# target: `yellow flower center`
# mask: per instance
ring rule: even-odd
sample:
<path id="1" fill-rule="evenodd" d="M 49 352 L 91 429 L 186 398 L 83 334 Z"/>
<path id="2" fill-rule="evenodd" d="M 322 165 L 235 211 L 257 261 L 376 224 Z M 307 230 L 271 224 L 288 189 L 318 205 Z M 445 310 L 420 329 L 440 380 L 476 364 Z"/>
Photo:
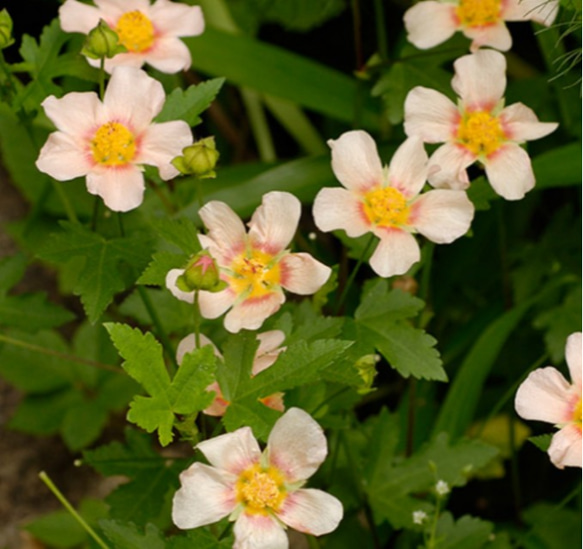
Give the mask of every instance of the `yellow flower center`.
<path id="1" fill-rule="evenodd" d="M 389 187 L 377 188 L 367 192 L 364 196 L 364 212 L 370 222 L 374 225 L 382 227 L 395 227 L 407 225 L 410 213 L 410 209 L 405 198 L 401 192 L 394 188 Z"/>
<path id="2" fill-rule="evenodd" d="M 123 125 L 117 122 L 108 122 L 100 127 L 96 132 L 91 142 L 91 150 L 95 161 L 106 166 L 117 166 L 124 165 L 131 161 L 134 157 L 136 152 L 136 145 L 134 135 Z"/>
<path id="3" fill-rule="evenodd" d="M 463 116 L 457 131 L 457 138 L 460 143 L 476 156 L 487 156 L 497 150 L 506 139 L 506 135 L 497 117 L 492 115 L 486 111 L 475 111 L 467 113 Z"/>
<path id="4" fill-rule="evenodd" d="M 458 7 L 456 9 L 456 13 L 462 25 L 473 27 L 493 24 L 499 21 L 501 17 L 501 0 L 460 0 Z"/>
<path id="5" fill-rule="evenodd" d="M 115 30 L 119 37 L 119 42 L 131 52 L 142 52 L 151 48 L 154 42 L 154 28 L 151 22 L 142 12 L 137 10 L 124 13 L 118 20 Z"/>
<path id="6" fill-rule="evenodd" d="M 243 471 L 240 475 L 236 483 L 235 490 L 237 501 L 243 504 L 247 512 L 266 514 L 269 510 L 278 511 L 286 497 L 287 491 L 284 484 L 285 480 L 284 476 L 277 468 L 273 467 L 262 468 L 260 464 L 255 464 Z"/>
<path id="7" fill-rule="evenodd" d="M 272 292 L 274 288 L 280 285 L 281 277 L 281 270 L 279 265 L 272 255 L 266 253 L 259 250 L 252 250 L 243 253 L 235 258 L 231 264 L 231 268 L 234 273 L 230 279 L 231 285 L 234 291 L 238 294 L 246 294 L 246 297 L 255 298 L 260 298 Z"/>
<path id="8" fill-rule="evenodd" d="M 579 399 L 573 410 L 573 422 L 581 426 L 582 422 L 582 400 L 580 397 Z"/>

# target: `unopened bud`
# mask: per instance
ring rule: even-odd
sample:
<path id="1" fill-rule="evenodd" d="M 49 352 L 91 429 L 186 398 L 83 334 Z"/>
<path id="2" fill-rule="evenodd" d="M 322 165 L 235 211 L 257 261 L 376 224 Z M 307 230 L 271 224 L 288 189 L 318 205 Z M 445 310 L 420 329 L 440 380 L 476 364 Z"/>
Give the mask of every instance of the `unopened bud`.
<path id="1" fill-rule="evenodd" d="M 212 136 L 200 140 L 188 147 L 182 149 L 182 155 L 173 159 L 171 164 L 183 174 L 191 174 L 201 179 L 210 178 L 215 178 L 216 174 L 214 170 L 219 157 L 219 153 L 216 148 L 214 137 Z"/>
<path id="2" fill-rule="evenodd" d="M 120 44 L 118 35 L 114 30 L 110 28 L 104 20 L 100 19 L 98 25 L 91 30 L 87 36 L 81 53 L 85 56 L 94 59 L 111 58 L 120 53 L 128 52 L 126 48 Z"/>
<path id="3" fill-rule="evenodd" d="M 373 354 L 363 356 L 356 361 L 355 366 L 362 381 L 361 385 L 358 387 L 357 392 L 360 394 L 366 394 L 374 391 L 372 385 L 377 372 L 376 369 L 377 355 Z"/>
<path id="4" fill-rule="evenodd" d="M 225 283 L 220 279 L 218 266 L 213 258 L 208 251 L 203 250 L 191 258 L 186 267 L 183 274 L 178 277 L 176 284 L 179 289 L 186 292 L 201 290 L 216 292 L 224 289 Z"/>
<path id="5" fill-rule="evenodd" d="M 6 9 L 2 9 L 0 12 L 0 50 L 8 47 L 15 42 L 12 35 L 13 24 L 12 19 Z"/>

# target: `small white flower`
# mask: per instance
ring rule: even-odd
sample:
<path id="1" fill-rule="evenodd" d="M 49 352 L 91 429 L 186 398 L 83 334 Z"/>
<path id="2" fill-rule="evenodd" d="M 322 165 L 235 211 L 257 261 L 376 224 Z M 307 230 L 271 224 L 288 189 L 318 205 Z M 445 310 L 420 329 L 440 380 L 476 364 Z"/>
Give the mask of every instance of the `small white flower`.
<path id="1" fill-rule="evenodd" d="M 447 482 L 443 481 L 444 480 L 440 480 L 436 483 L 435 488 L 435 490 L 438 495 L 442 497 L 446 495 L 450 492 L 450 488 Z"/>
<path id="2" fill-rule="evenodd" d="M 415 524 L 420 525 L 427 519 L 427 514 L 425 511 L 421 510 L 417 510 L 412 513 L 414 525 Z"/>

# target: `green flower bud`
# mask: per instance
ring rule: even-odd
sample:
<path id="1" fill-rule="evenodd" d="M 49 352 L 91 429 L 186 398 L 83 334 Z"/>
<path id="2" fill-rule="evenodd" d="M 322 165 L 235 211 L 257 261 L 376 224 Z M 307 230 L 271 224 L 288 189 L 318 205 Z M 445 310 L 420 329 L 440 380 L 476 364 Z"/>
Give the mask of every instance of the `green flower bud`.
<path id="1" fill-rule="evenodd" d="M 15 42 L 12 35 L 13 24 L 12 19 L 6 9 L 2 9 L 0 12 L 0 50 L 8 47 Z"/>
<path id="2" fill-rule="evenodd" d="M 178 278 L 176 284 L 179 289 L 186 292 L 201 290 L 216 292 L 226 288 L 226 283 L 220 279 L 218 266 L 213 258 L 208 251 L 203 250 L 191 258 L 186 267 L 183 274 Z"/>
<path id="3" fill-rule="evenodd" d="M 201 179 L 210 178 L 215 178 L 216 174 L 214 170 L 219 157 L 219 153 L 216 148 L 214 137 L 211 136 L 200 140 L 190 146 L 183 149 L 182 156 L 177 157 L 172 160 L 172 164 L 183 174 L 191 174 Z"/>
<path id="4" fill-rule="evenodd" d="M 87 36 L 81 53 L 85 56 L 94 59 L 111 58 L 120 53 L 128 51 L 124 46 L 120 44 L 118 35 L 114 30 L 110 28 L 104 20 L 100 19 L 98 25 L 89 32 Z"/>
<path id="5" fill-rule="evenodd" d="M 355 366 L 362 381 L 357 390 L 358 394 L 366 394 L 375 390 L 372 386 L 377 372 L 376 369 L 376 364 L 380 358 L 375 353 L 363 356 L 356 361 Z"/>

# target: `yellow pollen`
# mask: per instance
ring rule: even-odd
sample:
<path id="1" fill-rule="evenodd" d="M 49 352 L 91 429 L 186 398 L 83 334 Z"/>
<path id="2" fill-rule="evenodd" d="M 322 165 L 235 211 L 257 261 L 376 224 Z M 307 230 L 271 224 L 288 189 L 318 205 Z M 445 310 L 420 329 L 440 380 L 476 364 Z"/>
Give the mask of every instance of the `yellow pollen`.
<path id="1" fill-rule="evenodd" d="M 483 26 L 496 23 L 501 19 L 501 0 L 460 0 L 458 7 L 456 9 L 456 13 L 462 25 L 472 27 Z"/>
<path id="2" fill-rule="evenodd" d="M 580 397 L 576 405 L 573 410 L 573 421 L 580 426 L 581 426 L 582 422 L 582 400 Z"/>
<path id="3" fill-rule="evenodd" d="M 287 491 L 284 485 L 285 480 L 283 474 L 277 469 L 273 467 L 262 468 L 259 464 L 255 464 L 242 472 L 239 477 L 236 483 L 235 489 L 237 501 L 243 504 L 247 512 L 266 514 L 269 510 L 277 512 L 281 506 L 287 495 Z"/>
<path id="4" fill-rule="evenodd" d="M 117 166 L 124 165 L 131 161 L 134 157 L 136 152 L 136 145 L 134 136 L 131 131 L 121 124 L 116 122 L 108 122 L 100 127 L 96 132 L 90 144 L 94 160 L 99 163 L 108 166 Z"/>
<path id="5" fill-rule="evenodd" d="M 243 253 L 235 258 L 231 264 L 231 268 L 234 274 L 230 279 L 232 289 L 239 295 L 244 293 L 251 298 L 260 298 L 272 292 L 274 288 L 280 285 L 281 279 L 281 270 L 279 264 L 275 262 L 273 256 L 259 250 L 252 250 Z"/>
<path id="6" fill-rule="evenodd" d="M 124 13 L 118 20 L 115 29 L 119 37 L 119 42 L 131 52 L 142 52 L 151 48 L 154 42 L 154 28 L 151 22 L 142 12 L 137 10 Z"/>
<path id="7" fill-rule="evenodd" d="M 497 117 L 493 116 L 488 111 L 476 111 L 467 113 L 463 116 L 457 131 L 457 141 L 476 156 L 488 156 L 497 150 L 506 139 L 506 135 Z"/>
<path id="8" fill-rule="evenodd" d="M 364 212 L 370 222 L 374 225 L 381 227 L 395 227 L 407 225 L 410 213 L 410 209 L 405 198 L 401 192 L 392 187 L 386 187 L 384 188 L 377 188 L 366 193 L 364 197 Z"/>

